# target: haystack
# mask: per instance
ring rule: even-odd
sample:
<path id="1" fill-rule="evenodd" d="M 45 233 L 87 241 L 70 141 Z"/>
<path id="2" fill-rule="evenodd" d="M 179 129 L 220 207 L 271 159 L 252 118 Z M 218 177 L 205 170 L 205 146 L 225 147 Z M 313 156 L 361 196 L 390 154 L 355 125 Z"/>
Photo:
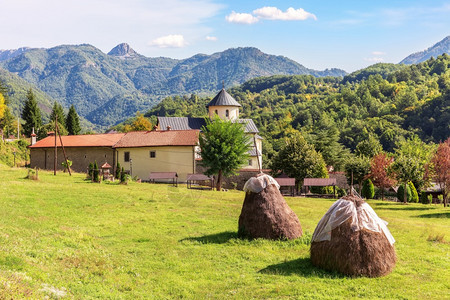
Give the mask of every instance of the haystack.
<path id="1" fill-rule="evenodd" d="M 256 177 L 249 178 L 244 187 L 246 194 L 239 220 L 239 229 L 238 233 L 240 237 L 251 238 L 263 238 L 275 240 L 280 239 L 294 239 L 302 236 L 302 229 L 298 217 L 289 207 L 279 190 L 279 184 L 270 176 L 265 174 L 261 174 Z"/>
<path id="2" fill-rule="evenodd" d="M 395 265 L 396 261 L 396 253 L 393 245 L 395 241 L 387 228 L 387 222 L 380 219 L 369 205 L 364 201 L 356 196 L 350 195 L 342 198 L 335 202 L 319 222 L 314 232 L 310 251 L 312 263 L 316 266 L 332 271 L 336 271 L 349 276 L 356 276 L 377 277 L 386 275 L 391 272 Z"/>

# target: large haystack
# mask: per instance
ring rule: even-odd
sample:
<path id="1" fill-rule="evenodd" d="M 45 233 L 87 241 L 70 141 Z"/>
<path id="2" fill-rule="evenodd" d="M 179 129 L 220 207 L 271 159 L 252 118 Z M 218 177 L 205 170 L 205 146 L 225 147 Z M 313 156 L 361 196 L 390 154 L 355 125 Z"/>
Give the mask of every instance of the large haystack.
<path id="1" fill-rule="evenodd" d="M 358 276 L 377 277 L 386 275 L 391 272 L 395 265 L 396 261 L 396 256 L 393 244 L 395 241 L 386 226 L 387 223 L 380 219 L 369 205 L 361 199 L 355 196 L 346 196 L 334 203 L 318 224 L 313 235 L 311 247 L 310 251 L 312 264 L 327 270 L 336 271 L 349 276 Z"/>
<path id="2" fill-rule="evenodd" d="M 298 218 L 294 212 L 289 207 L 280 192 L 278 183 L 269 175 L 261 174 L 256 177 L 253 177 L 248 180 L 244 187 L 246 194 L 239 220 L 239 229 L 238 233 L 240 237 L 251 238 L 263 238 L 275 240 L 278 239 L 294 239 L 302 236 L 302 229 Z"/>

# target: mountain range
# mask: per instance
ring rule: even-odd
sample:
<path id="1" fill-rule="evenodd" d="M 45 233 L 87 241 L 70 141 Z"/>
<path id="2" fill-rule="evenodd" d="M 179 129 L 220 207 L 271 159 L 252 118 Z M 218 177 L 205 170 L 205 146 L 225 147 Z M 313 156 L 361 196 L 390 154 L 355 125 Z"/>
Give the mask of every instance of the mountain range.
<path id="1" fill-rule="evenodd" d="M 255 48 L 238 48 L 230 49 L 210 55 L 200 54 L 181 60 L 161 57 L 151 58 L 139 54 L 125 43 L 115 47 L 107 54 L 91 45 L 63 45 L 48 49 L 41 48 L 10 51 L 4 55 L 7 59 L 0 62 L 0 67 L 19 76 L 68 108 L 73 103 L 79 114 L 94 124 L 102 126 L 110 126 L 123 120 L 139 111 L 145 111 L 164 97 L 170 95 L 180 95 L 193 93 L 207 95 L 212 94 L 222 87 L 222 82 L 228 87 L 240 84 L 254 77 L 267 76 L 278 74 L 310 74 L 316 76 L 344 76 L 346 72 L 339 69 L 329 69 L 322 71 L 313 70 L 285 57 L 266 54 Z"/>
<path id="2" fill-rule="evenodd" d="M 145 112 L 166 96 L 197 94 L 204 96 L 212 95 L 224 85 L 228 87 L 236 86 L 256 77 L 276 75 L 312 75 L 316 77 L 335 76 L 345 77 L 345 81 L 359 80 L 380 71 L 389 73 L 400 68 L 402 64 L 409 64 L 421 62 L 432 56 L 436 57 L 443 53 L 450 53 L 450 35 L 441 41 L 424 51 L 412 54 L 403 60 L 400 65 L 382 64 L 371 66 L 348 75 L 345 71 L 338 69 L 328 69 L 321 71 L 310 69 L 286 57 L 266 54 L 253 47 L 234 48 L 208 55 L 198 54 L 186 59 L 175 59 L 163 57 L 150 58 L 138 53 L 125 43 L 119 44 L 106 54 L 92 45 L 87 44 L 77 45 L 63 45 L 52 48 L 22 48 L 14 50 L 0 50 L 0 79 L 10 87 L 10 104 L 15 114 L 19 115 L 25 99 L 26 89 L 34 88 L 45 119 L 48 115 L 54 101 L 61 103 L 66 109 L 73 104 L 84 121 L 86 128 L 94 126 L 98 129 L 116 124 L 134 115 L 138 111 Z"/>
<path id="3" fill-rule="evenodd" d="M 450 54 L 450 36 L 447 36 L 442 40 L 427 49 L 426 50 L 414 53 L 408 56 L 399 63 L 402 64 L 416 64 L 427 60 L 432 57 L 436 58 L 438 56 L 444 53 Z"/>

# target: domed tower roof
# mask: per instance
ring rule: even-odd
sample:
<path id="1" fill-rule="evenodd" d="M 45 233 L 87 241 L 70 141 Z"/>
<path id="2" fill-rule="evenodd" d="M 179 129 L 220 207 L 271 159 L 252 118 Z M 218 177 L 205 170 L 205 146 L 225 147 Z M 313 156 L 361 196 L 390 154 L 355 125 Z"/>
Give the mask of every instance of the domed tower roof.
<path id="1" fill-rule="evenodd" d="M 206 106 L 207 108 L 211 106 L 229 106 L 242 107 L 233 97 L 226 92 L 224 88 L 222 88 L 222 89 Z"/>

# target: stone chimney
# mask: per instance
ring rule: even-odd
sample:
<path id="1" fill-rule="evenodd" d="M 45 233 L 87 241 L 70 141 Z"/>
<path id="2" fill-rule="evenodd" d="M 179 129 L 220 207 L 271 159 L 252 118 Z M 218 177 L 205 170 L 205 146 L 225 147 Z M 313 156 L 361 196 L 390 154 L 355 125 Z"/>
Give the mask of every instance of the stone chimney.
<path id="1" fill-rule="evenodd" d="M 171 130 L 171 126 L 169 124 L 167 127 L 167 131 L 170 131 Z"/>
<path id="2" fill-rule="evenodd" d="M 34 131 L 34 127 L 32 128 L 31 139 L 31 145 L 37 144 L 36 143 L 36 135 Z"/>

